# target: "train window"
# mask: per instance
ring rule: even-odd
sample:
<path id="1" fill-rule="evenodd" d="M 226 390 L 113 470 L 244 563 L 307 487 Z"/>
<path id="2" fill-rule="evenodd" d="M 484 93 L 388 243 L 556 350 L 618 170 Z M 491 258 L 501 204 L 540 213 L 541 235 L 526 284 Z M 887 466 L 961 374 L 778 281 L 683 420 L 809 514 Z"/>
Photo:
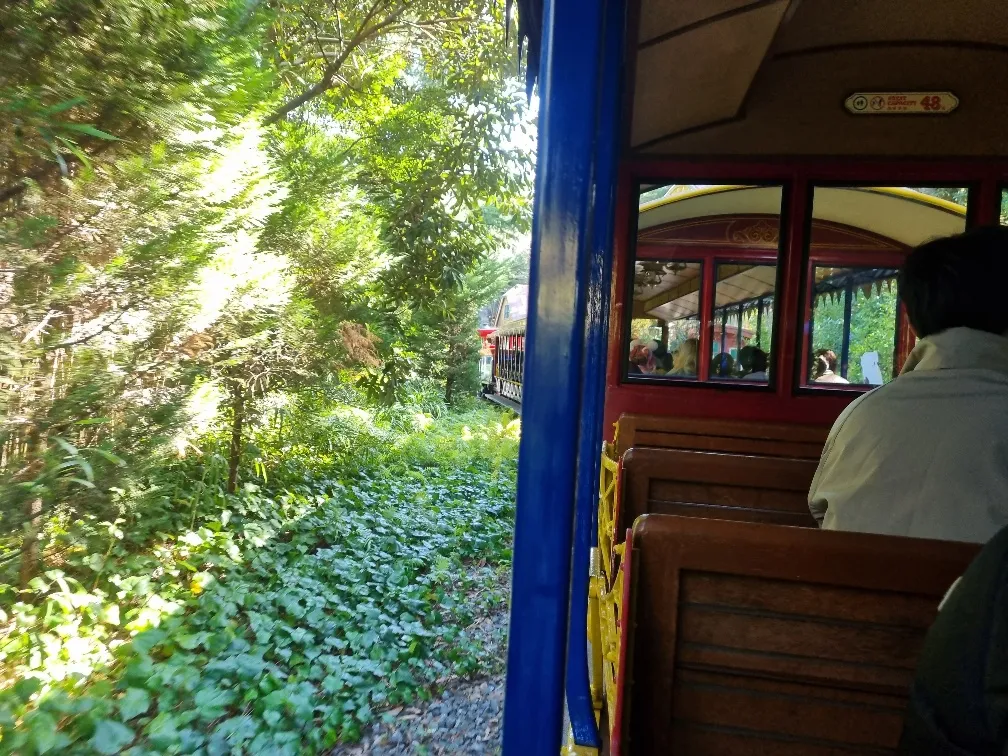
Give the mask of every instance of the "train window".
<path id="1" fill-rule="evenodd" d="M 628 374 L 693 379 L 697 377 L 697 341 L 700 329 L 699 304 L 702 262 L 694 261 L 644 259 L 636 261 L 634 271 L 634 309 L 628 358 Z"/>
<path id="2" fill-rule="evenodd" d="M 813 199 L 813 215 L 806 278 L 806 312 L 801 384 L 808 388 L 825 389 L 871 388 L 890 381 L 898 372 L 915 341 L 899 299 L 897 280 L 899 268 L 909 249 L 929 239 L 962 232 L 966 226 L 966 187 L 815 187 Z"/>
<path id="3" fill-rule="evenodd" d="M 633 304 L 628 328 L 625 373 L 628 380 L 743 381 L 766 385 L 774 314 L 782 193 L 782 186 L 667 184 L 640 187 L 637 237 L 628 295 Z"/>
<path id="4" fill-rule="evenodd" d="M 1008 189 L 1001 189 L 1000 211 L 999 216 L 1001 225 L 1008 225 Z"/>
<path id="5" fill-rule="evenodd" d="M 768 380 L 768 353 L 771 339 L 777 269 L 776 264 L 762 264 L 751 262 L 718 263 L 712 322 L 712 359 L 709 372 L 711 380 L 743 380 L 766 384 Z"/>

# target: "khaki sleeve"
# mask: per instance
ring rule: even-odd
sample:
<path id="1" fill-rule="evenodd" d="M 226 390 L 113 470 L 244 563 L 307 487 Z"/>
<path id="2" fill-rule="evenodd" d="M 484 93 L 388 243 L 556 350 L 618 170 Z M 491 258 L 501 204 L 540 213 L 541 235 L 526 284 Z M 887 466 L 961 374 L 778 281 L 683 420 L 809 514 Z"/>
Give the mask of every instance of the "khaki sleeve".
<path id="1" fill-rule="evenodd" d="M 808 497 L 808 504 L 810 512 L 821 528 L 828 506 L 828 501 L 818 493 L 820 489 L 823 478 L 828 477 L 829 457 L 829 452 L 831 448 L 831 441 L 828 441 L 825 447 L 811 485 Z"/>

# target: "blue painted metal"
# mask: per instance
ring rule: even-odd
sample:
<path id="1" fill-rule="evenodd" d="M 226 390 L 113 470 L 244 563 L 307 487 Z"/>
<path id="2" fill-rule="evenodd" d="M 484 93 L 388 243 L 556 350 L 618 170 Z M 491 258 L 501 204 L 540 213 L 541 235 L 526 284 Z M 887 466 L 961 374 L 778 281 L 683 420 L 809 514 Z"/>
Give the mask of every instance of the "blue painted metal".
<path id="1" fill-rule="evenodd" d="M 520 446 L 503 748 L 505 756 L 556 755 L 562 740 L 563 701 L 573 532 L 573 517 L 577 452 L 580 425 L 583 334 L 591 259 L 589 230 L 595 139 L 603 0 L 550 0 L 545 4 L 540 82 L 539 151 L 531 264 L 523 404 L 523 431 Z"/>
<path id="2" fill-rule="evenodd" d="M 623 52 L 625 36 L 625 0 L 606 0 L 602 40 L 602 62 L 599 83 L 599 102 L 596 132 L 594 202 L 592 210 L 591 268 L 587 294 L 582 375 L 581 433 L 578 449 L 570 619 L 568 631 L 566 690 L 567 707 L 575 744 L 600 748 L 601 744 L 591 699 L 587 630 L 590 550 L 597 544 L 598 492 L 603 421 L 611 283 L 616 186 L 619 154 L 619 123 Z"/>

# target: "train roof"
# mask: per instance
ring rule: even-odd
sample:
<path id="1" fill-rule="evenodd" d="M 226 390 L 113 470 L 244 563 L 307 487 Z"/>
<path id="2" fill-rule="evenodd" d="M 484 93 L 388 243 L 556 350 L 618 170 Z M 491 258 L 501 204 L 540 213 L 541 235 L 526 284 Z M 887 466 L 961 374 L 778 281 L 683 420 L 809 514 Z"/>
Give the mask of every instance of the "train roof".
<path id="1" fill-rule="evenodd" d="M 914 246 L 930 239 L 961 232 L 966 210 L 964 206 L 917 190 L 897 187 L 816 187 L 814 219 L 871 232 L 901 245 Z M 730 185 L 724 186 L 698 187 L 680 191 L 672 187 L 666 196 L 640 204 L 639 231 L 687 220 L 733 215 L 780 215 L 781 189 L 773 186 Z"/>

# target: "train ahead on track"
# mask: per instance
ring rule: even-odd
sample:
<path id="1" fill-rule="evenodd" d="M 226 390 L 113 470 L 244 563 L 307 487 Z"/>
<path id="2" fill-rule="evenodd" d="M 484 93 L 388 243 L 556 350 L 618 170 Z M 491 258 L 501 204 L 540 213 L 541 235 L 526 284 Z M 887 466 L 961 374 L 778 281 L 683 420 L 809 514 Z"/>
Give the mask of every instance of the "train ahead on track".
<path id="1" fill-rule="evenodd" d="M 988 0 L 731 0 L 703 2 L 656 0 L 525 0 L 520 21 L 541 100 L 536 212 L 527 320 L 496 333 L 490 391 L 520 406 L 523 416 L 504 741 L 505 754 L 580 753 L 773 756 L 895 753 L 917 653 L 942 595 L 977 550 L 973 545 L 818 531 L 805 497 L 830 425 L 853 399 L 896 376 L 917 339 L 903 311 L 896 275 L 908 251 L 922 241 L 1001 221 L 1008 178 L 1008 90 L 999 84 L 1008 56 L 1008 6 Z"/>

